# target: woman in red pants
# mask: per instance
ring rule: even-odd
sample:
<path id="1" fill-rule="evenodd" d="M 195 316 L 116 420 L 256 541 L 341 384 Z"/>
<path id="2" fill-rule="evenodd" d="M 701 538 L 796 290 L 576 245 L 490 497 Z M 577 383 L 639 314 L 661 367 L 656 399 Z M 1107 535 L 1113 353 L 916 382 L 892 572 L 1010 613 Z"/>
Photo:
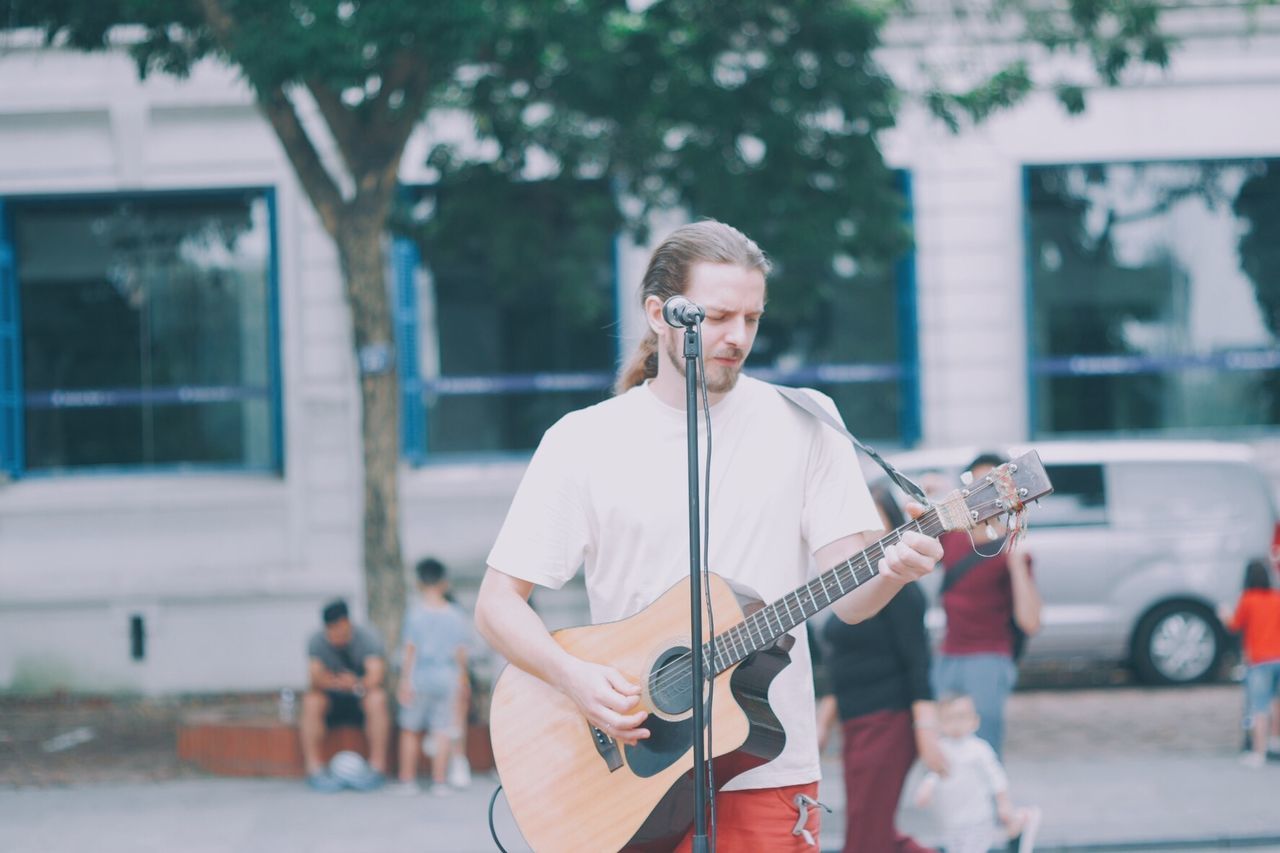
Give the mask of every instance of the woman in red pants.
<path id="1" fill-rule="evenodd" d="M 929 641 L 924 624 L 925 597 L 916 584 L 908 584 L 875 616 L 854 626 L 832 618 L 819 630 L 823 657 L 831 693 L 819 701 L 819 732 L 825 735 L 838 713 L 843 735 L 843 765 L 846 796 L 846 829 L 843 853 L 919 853 L 928 850 L 896 830 L 895 818 L 903 782 L 917 755 L 933 771 L 946 775 L 946 760 L 938 745 L 937 714 L 929 678 L 930 664 Z M 884 487 L 871 489 L 888 532 L 906 522 L 902 512 Z"/>

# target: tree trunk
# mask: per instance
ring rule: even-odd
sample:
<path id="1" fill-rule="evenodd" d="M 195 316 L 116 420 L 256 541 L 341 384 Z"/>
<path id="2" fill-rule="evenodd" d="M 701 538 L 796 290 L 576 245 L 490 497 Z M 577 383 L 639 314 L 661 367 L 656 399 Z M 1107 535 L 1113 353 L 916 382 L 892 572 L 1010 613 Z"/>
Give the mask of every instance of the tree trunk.
<path id="1" fill-rule="evenodd" d="M 390 299 L 384 264 L 383 237 L 387 211 L 365 209 L 345 214 L 336 237 L 352 316 L 361 398 L 361 426 L 363 473 L 363 559 L 370 620 L 383 636 L 392 664 L 400 637 L 406 590 L 405 575 L 400 547 L 398 478 L 400 409 Z"/>

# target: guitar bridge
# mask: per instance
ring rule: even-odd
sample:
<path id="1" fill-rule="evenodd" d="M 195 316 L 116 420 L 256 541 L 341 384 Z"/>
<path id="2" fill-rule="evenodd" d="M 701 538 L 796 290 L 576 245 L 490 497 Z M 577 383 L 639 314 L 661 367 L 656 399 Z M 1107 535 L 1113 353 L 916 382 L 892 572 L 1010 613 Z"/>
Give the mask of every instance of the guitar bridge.
<path id="1" fill-rule="evenodd" d="M 595 746 L 598 752 L 605 761 L 610 772 L 614 772 L 623 766 L 622 756 L 615 740 L 597 727 L 589 724 Z"/>

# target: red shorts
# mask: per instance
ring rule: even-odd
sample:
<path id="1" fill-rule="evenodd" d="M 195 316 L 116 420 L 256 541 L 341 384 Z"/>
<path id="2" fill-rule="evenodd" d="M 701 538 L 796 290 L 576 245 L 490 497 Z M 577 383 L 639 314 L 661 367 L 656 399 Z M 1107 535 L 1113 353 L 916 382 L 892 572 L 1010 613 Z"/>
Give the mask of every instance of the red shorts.
<path id="1" fill-rule="evenodd" d="M 794 798 L 802 794 L 817 800 L 818 786 L 817 781 L 785 787 L 719 792 L 716 796 L 716 850 L 720 853 L 758 853 L 763 850 L 772 853 L 817 853 L 822 807 L 808 806 L 805 826 L 815 843 L 811 845 L 802 834 L 794 834 L 800 811 Z M 677 853 L 690 853 L 692 841 L 692 829 L 675 849 Z"/>

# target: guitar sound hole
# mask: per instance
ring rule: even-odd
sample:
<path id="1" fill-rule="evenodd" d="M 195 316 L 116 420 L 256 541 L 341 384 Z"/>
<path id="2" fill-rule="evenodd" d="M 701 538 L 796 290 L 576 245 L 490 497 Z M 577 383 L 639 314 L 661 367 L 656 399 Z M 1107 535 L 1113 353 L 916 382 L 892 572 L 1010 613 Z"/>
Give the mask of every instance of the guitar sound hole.
<path id="1" fill-rule="evenodd" d="M 691 662 L 690 649 L 682 647 L 677 647 L 666 650 L 657 658 L 649 677 L 649 691 L 655 708 L 662 713 L 673 716 L 689 711 L 692 707 Z"/>

